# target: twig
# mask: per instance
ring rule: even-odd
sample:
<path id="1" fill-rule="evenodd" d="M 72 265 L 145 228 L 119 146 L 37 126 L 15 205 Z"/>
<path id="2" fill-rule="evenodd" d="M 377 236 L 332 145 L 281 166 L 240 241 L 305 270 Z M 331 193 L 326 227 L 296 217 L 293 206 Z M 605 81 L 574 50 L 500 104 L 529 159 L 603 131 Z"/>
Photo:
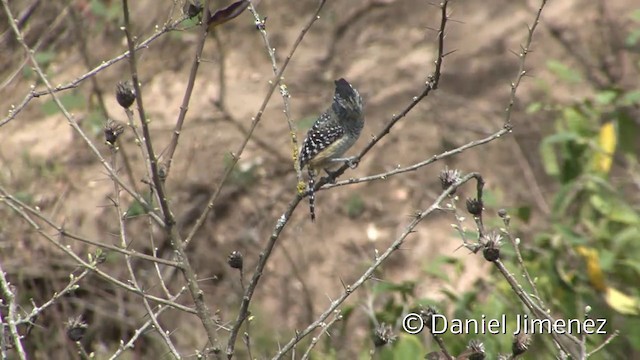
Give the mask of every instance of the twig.
<path id="1" fill-rule="evenodd" d="M 297 132 L 296 127 L 291 118 L 289 101 L 290 95 L 287 88 L 282 79 L 279 79 L 280 85 L 280 91 L 283 101 L 283 109 L 289 130 L 290 134 L 293 165 L 299 184 L 303 181 L 302 174 L 299 164 L 298 157 L 299 149 L 296 132 Z M 272 68 L 274 75 L 278 75 L 278 69 L 275 54 L 275 49 L 271 46 L 266 28 L 266 23 L 265 19 L 261 18 L 254 6 L 251 2 L 248 8 L 254 17 L 256 26 L 262 36 L 267 52 L 272 64 Z"/>
<path id="2" fill-rule="evenodd" d="M 516 95 L 517 89 L 522 79 L 526 73 L 525 66 L 527 55 L 530 51 L 531 44 L 533 39 L 533 35 L 539 23 L 542 12 L 548 0 L 542 0 L 535 17 L 532 25 L 528 27 L 528 35 L 524 46 L 521 47 L 521 52 L 518 54 L 520 61 L 518 73 L 515 79 L 511 84 L 511 90 L 508 104 L 505 110 L 505 114 L 504 127 L 510 131 L 512 128 L 511 120 L 512 110 L 516 100 Z"/>
<path id="3" fill-rule="evenodd" d="M 342 293 L 337 299 L 332 301 L 329 307 L 312 323 L 308 327 L 301 331 L 296 331 L 296 335 L 286 344 L 282 348 L 272 359 L 282 359 L 289 350 L 296 344 L 315 329 L 353 293 L 357 289 L 372 277 L 377 268 L 393 253 L 401 247 L 407 237 L 414 232 L 414 228 L 429 215 L 435 211 L 440 209 L 441 202 L 445 199 L 463 184 L 480 175 L 476 173 L 470 173 L 451 185 L 447 190 L 443 191 L 440 195 L 429 207 L 422 211 L 417 212 L 414 219 L 405 228 L 401 235 L 380 255 L 375 258 L 373 263 L 354 283 L 347 285 Z"/>
<path id="4" fill-rule="evenodd" d="M 334 184 L 325 184 L 318 190 L 325 190 L 341 186 L 378 180 L 385 180 L 389 177 L 406 172 L 413 171 L 442 159 L 461 153 L 466 150 L 495 140 L 508 133 L 509 131 L 505 129 L 501 129 L 489 136 L 484 138 L 472 141 L 457 148 L 434 155 L 430 158 L 421 162 L 403 168 L 399 168 L 382 173 L 358 178 L 352 178 L 337 182 Z"/>
<path id="5" fill-rule="evenodd" d="M 167 149 L 166 158 L 163 162 L 165 168 L 166 176 L 168 176 L 170 171 L 172 161 L 178 145 L 179 136 L 180 136 L 189 105 L 192 94 L 195 84 L 197 74 L 201 60 L 205 42 L 209 33 L 207 20 L 210 16 L 210 8 L 209 10 L 210 1 L 207 0 L 204 5 L 203 18 L 201 26 L 200 38 L 197 44 L 186 87 L 182 102 L 180 107 L 180 111 L 178 116 L 171 140 Z"/>
<path id="6" fill-rule="evenodd" d="M 196 274 L 186 254 L 183 242 L 177 231 L 175 219 L 170 209 L 167 195 L 158 168 L 158 160 L 153 149 L 152 140 L 143 104 L 143 98 L 138 80 L 136 60 L 134 43 L 130 31 L 131 27 L 129 17 L 128 0 L 123 0 L 124 29 L 130 54 L 129 61 L 132 80 L 136 95 L 136 100 L 148 157 L 151 168 L 152 179 L 164 219 L 164 229 L 181 265 L 181 270 L 187 282 L 189 291 L 195 304 L 197 314 L 204 327 L 211 345 L 217 348 L 217 330 L 209 309 L 204 300 L 204 293 L 199 287 Z M 209 0 L 205 2 L 204 18 L 209 19 Z M 205 26 L 206 20 L 202 24 Z"/>
<path id="7" fill-rule="evenodd" d="M 89 263 L 80 257 L 69 248 L 61 243 L 46 232 L 18 206 L 11 202 L 7 202 L 8 206 L 22 217 L 32 228 L 56 247 L 72 259 L 80 266 L 94 272 L 100 277 L 116 286 L 123 288 L 125 290 L 144 297 L 159 303 L 167 305 L 191 314 L 196 314 L 196 311 L 186 306 L 161 298 L 141 292 L 137 289 L 115 278 L 96 267 L 95 263 Z"/>
<path id="8" fill-rule="evenodd" d="M 539 319 L 546 319 L 550 321 L 550 323 L 555 323 L 555 319 L 550 315 L 535 302 L 531 298 L 523 289 L 512 274 L 508 271 L 503 263 L 499 259 L 493 262 L 496 267 L 507 281 L 514 292 L 525 306 Z M 575 337 L 567 333 L 557 333 L 548 329 L 547 329 L 550 334 L 556 343 L 561 347 L 563 351 L 570 355 L 574 359 L 582 359 L 585 350 L 581 348 L 581 342 Z"/>
<path id="9" fill-rule="evenodd" d="M 10 285 L 5 276 L 5 274 L 0 264 L 0 289 L 1 289 L 4 301 L 2 301 L 8 308 L 8 312 L 6 317 L 7 325 L 8 325 L 11 339 L 20 359 L 22 360 L 26 360 L 27 358 L 26 354 L 22 345 L 21 338 L 16 326 L 18 318 L 16 311 L 15 297 L 10 288 Z M 0 323 L 0 326 L 5 327 L 4 323 Z M 3 353 L 4 349 L 2 349 Z"/>
<path id="10" fill-rule="evenodd" d="M 144 324 L 137 329 L 129 340 L 125 343 L 123 342 L 119 349 L 108 359 L 110 360 L 114 360 L 120 356 L 128 349 L 133 347 L 135 342 L 140 336 L 146 332 L 147 328 L 153 324 L 151 320 L 147 320 Z M 160 316 L 163 312 L 170 307 L 163 305 L 158 307 L 158 310 L 153 314 L 156 318 Z M 178 293 L 169 300 L 174 301 L 187 291 L 187 289 L 183 287 Z"/>
<path id="11" fill-rule="evenodd" d="M 248 310 L 253 294 L 262 275 L 264 269 L 277 240 L 290 219 L 293 212 L 302 199 L 304 194 L 298 192 L 294 198 L 289 203 L 285 211 L 279 218 L 266 246 L 260 254 L 257 266 L 243 298 L 237 318 L 233 325 L 227 347 L 227 357 L 230 359 L 232 357 L 236 339 L 238 333 L 241 325 L 248 315 Z M 430 78 L 423 93 L 414 99 L 400 115 L 393 116 L 390 122 L 381 132 L 378 137 L 374 138 L 364 150 L 359 154 L 358 159 L 362 158 L 381 138 L 388 134 L 393 125 L 407 114 L 418 102 L 429 94 L 431 90 L 436 89 L 438 85 L 442 63 L 444 43 L 444 32 L 447 19 L 447 9 L 448 1 L 445 0 L 442 4 L 441 9 L 442 17 L 438 39 L 438 48 L 439 50 L 434 73 Z M 318 189 L 328 181 L 324 177 L 316 183 L 316 189 Z M 316 13 L 309 23 L 308 28 L 313 22 L 325 1 L 322 1 Z M 346 164 L 337 170 L 336 175 L 342 174 L 348 166 Z M 279 71 L 282 72 L 287 62 L 283 66 Z M 273 92 L 274 86 L 271 87 Z"/>
<path id="12" fill-rule="evenodd" d="M 279 83 L 281 78 L 296 50 L 311 27 L 319 17 L 318 15 L 327 0 L 320 0 L 318 7 L 308 22 L 301 31 L 298 37 L 294 43 L 290 52 L 279 70 L 278 74 L 270 81 L 271 85 L 266 95 L 260 108 L 256 114 L 252 119 L 252 123 L 248 133 L 236 152 L 232 154 L 232 159 L 225 172 L 215 188 L 214 192 L 207 201 L 208 204 L 185 240 L 186 246 L 190 243 L 197 232 L 201 228 L 219 195 L 223 186 L 240 158 L 242 153 L 253 134 L 253 132 L 258 124 L 272 95 Z"/>
<path id="13" fill-rule="evenodd" d="M 23 319 L 18 322 L 18 324 L 28 324 L 28 329 L 26 333 L 28 334 L 34 323 L 41 313 L 56 302 L 60 298 L 65 296 L 69 293 L 78 289 L 80 281 L 90 273 L 90 270 L 86 269 L 78 276 L 70 276 L 70 280 L 66 287 L 60 291 L 56 291 L 51 298 L 40 306 L 36 306 L 34 301 L 32 299 L 33 308 L 31 312 Z"/>
<path id="14" fill-rule="evenodd" d="M 160 335 L 172 354 L 177 359 L 181 359 L 181 357 L 168 334 L 163 329 L 159 323 L 147 299 L 143 297 L 142 301 L 156 332 Z M 126 226 L 120 206 L 120 189 L 118 183 L 114 181 L 114 193 L 113 202 L 116 215 L 118 219 L 120 243 L 122 248 L 126 248 L 128 243 L 126 233 Z M 140 292 L 144 292 L 138 281 L 137 277 L 133 269 L 130 256 L 125 255 L 125 261 L 132 285 Z M 117 155 L 115 147 L 112 151 L 112 167 L 116 169 L 116 163 Z"/>
<path id="15" fill-rule="evenodd" d="M 617 329 L 616 331 L 605 339 L 606 340 L 590 352 L 587 354 L 587 358 L 591 357 L 594 353 L 598 352 L 606 346 L 619 335 L 619 331 Z"/>
<path id="16" fill-rule="evenodd" d="M 329 337 L 328 331 L 331 326 L 337 321 L 342 320 L 342 316 L 339 310 L 334 311 L 334 316 L 327 324 L 321 324 L 322 330 L 318 336 L 312 338 L 312 340 L 302 357 L 301 360 L 305 360 L 309 359 L 311 352 L 316 345 L 320 339 L 322 335 L 326 333 Z"/>
<path id="17" fill-rule="evenodd" d="M 7 191 L 4 187 L 0 185 L 0 195 L 1 193 L 0 201 L 11 202 L 24 209 L 33 216 L 37 218 L 56 230 L 61 236 L 82 242 L 100 248 L 109 250 L 129 256 L 152 262 L 174 267 L 179 267 L 179 263 L 172 261 L 148 255 L 109 244 L 105 242 L 98 242 L 70 232 L 63 227 L 55 224 L 51 219 L 45 216 L 39 211 L 21 201 Z"/>
<path id="18" fill-rule="evenodd" d="M 125 184 L 106 160 L 100 153 L 93 143 L 81 128 L 73 116 L 69 113 L 61 102 L 54 89 L 49 82 L 35 58 L 34 54 L 25 42 L 21 33 L 15 24 L 13 16 L 6 0 L 1 0 L 9 21 L 9 23 L 15 34 L 18 42 L 22 45 L 36 72 L 48 90 L 45 94 L 50 94 L 57 107 L 59 108 L 71 126 L 81 137 L 113 179 L 135 199 L 139 202 L 152 218 L 160 225 L 164 225 L 160 218 L 153 210 L 146 200 Z M 3 124 L 0 121 L 0 126 Z"/>
<path id="19" fill-rule="evenodd" d="M 26 107 L 31 100 L 38 97 L 49 94 L 52 92 L 56 93 L 62 91 L 75 88 L 82 82 L 88 78 L 94 76 L 98 73 L 107 68 L 128 57 L 129 55 L 129 51 L 127 51 L 116 57 L 102 63 L 93 69 L 68 83 L 43 91 L 37 91 L 33 90 L 28 93 L 20 104 L 9 110 L 9 116 L 1 120 L 0 121 L 0 127 L 12 120 Z M 168 32 L 172 31 L 188 17 L 184 16 L 170 24 L 165 25 L 162 29 L 155 33 L 135 47 L 136 50 L 146 49 L 156 39 Z M 22 37 L 20 36 L 17 38 L 22 42 Z M 19 31 L 16 27 L 14 31 Z M 9 11 L 8 6 L 5 10 Z M 14 24 L 13 20 L 9 21 Z"/>
<path id="20" fill-rule="evenodd" d="M 441 75 L 441 70 L 444 58 L 447 54 L 444 53 L 444 41 L 446 24 L 449 18 L 447 13 L 448 5 L 448 1 L 444 0 L 439 6 L 441 10 L 441 19 L 437 39 L 438 48 L 434 72 L 429 76 L 424 89 L 418 96 L 414 96 L 408 106 L 403 109 L 399 114 L 394 114 L 391 119 L 383 129 L 378 134 L 373 137 L 367 145 L 356 157 L 354 161 L 359 162 L 383 137 L 387 135 L 396 123 L 407 115 L 413 108 L 433 91 L 438 89 Z M 342 175 L 349 167 L 346 163 L 332 173 L 336 177 Z M 322 188 L 328 181 L 327 177 L 323 177 L 315 184 L 315 190 Z"/>

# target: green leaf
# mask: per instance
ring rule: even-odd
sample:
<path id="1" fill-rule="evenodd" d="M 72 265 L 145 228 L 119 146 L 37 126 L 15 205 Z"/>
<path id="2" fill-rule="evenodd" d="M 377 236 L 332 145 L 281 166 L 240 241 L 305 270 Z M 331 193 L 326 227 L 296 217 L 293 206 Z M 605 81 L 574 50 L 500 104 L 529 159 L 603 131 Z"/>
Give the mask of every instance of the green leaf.
<path id="1" fill-rule="evenodd" d="M 582 81 L 582 77 L 580 73 L 564 64 L 556 60 L 549 60 L 546 65 L 549 70 L 562 80 L 571 83 L 578 83 Z"/>
<path id="2" fill-rule="evenodd" d="M 380 360 L 394 360 L 417 359 L 421 359 L 425 356 L 426 350 L 420 341 L 419 336 L 406 334 L 402 333 L 392 347 L 384 347 L 380 354 Z"/>
<path id="3" fill-rule="evenodd" d="M 136 200 L 133 201 L 133 202 L 126 211 L 126 218 L 132 218 L 145 214 L 145 210 L 142 204 Z"/>
<path id="4" fill-rule="evenodd" d="M 640 137 L 640 128 L 636 121 L 629 114 L 621 111 L 618 115 L 618 123 L 619 139 L 620 149 L 624 152 L 633 156 L 637 156 L 637 142 Z"/>
<path id="5" fill-rule="evenodd" d="M 621 100 L 621 105 L 623 105 L 627 106 L 636 104 L 640 103 L 640 90 L 633 90 L 635 91 L 630 91 L 623 94 Z M 640 37 L 640 32 L 639 35 Z"/>
<path id="6" fill-rule="evenodd" d="M 597 193 L 590 196 L 590 204 L 601 214 L 608 217 L 610 220 L 626 224 L 633 225 L 640 224 L 640 219 L 638 213 L 636 212 L 624 202 L 616 197 L 608 196 L 606 198 Z"/>
<path id="7" fill-rule="evenodd" d="M 526 206 L 521 206 L 517 207 L 515 212 L 516 216 L 524 222 L 527 223 L 530 221 L 532 210 L 531 206 L 528 206 L 524 205 Z"/>
<path id="8" fill-rule="evenodd" d="M 533 102 L 527 106 L 526 111 L 527 114 L 533 114 L 539 112 L 542 108 L 543 106 L 541 102 Z"/>
<path id="9" fill-rule="evenodd" d="M 542 163 L 546 173 L 551 176 L 559 176 L 560 172 L 559 162 L 552 141 L 548 138 L 544 139 L 540 146 L 540 152 Z"/>
<path id="10" fill-rule="evenodd" d="M 635 29 L 629 33 L 625 39 L 625 45 L 631 47 L 636 45 L 640 39 L 640 29 Z"/>
<path id="11" fill-rule="evenodd" d="M 605 90 L 597 93 L 595 97 L 596 102 L 597 102 L 602 105 L 608 105 L 613 103 L 616 98 L 617 98 L 618 94 L 616 91 L 610 90 Z"/>

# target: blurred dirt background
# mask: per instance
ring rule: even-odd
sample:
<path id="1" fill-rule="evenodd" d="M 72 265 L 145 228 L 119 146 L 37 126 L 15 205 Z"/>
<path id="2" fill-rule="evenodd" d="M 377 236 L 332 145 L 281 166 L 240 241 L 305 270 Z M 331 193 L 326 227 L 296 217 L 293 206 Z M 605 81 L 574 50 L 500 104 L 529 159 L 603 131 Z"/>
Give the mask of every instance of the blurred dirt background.
<path id="1" fill-rule="evenodd" d="M 549 31 L 549 23 L 561 28 L 570 41 L 584 44 L 597 58 L 596 22 L 603 18 L 601 2 L 581 0 L 553 0 L 547 6 L 528 61 L 530 74 L 521 85 L 513 119 L 514 134 L 419 170 L 380 181 L 335 188 L 317 194 L 317 223 L 310 223 L 306 202 L 299 207 L 280 239 L 253 300 L 253 335 L 259 357 L 270 353 L 318 316 L 341 291 L 370 265 L 376 249 L 382 251 L 394 240 L 416 210 L 426 208 L 441 191 L 437 174 L 446 166 L 466 172 L 479 171 L 485 176 L 490 199 L 486 211 L 494 215 L 498 208 L 529 204 L 534 210 L 525 231 L 545 222 L 553 189 L 541 170 L 537 146 L 553 120 L 526 115 L 524 106 L 548 91 L 552 96 L 569 100 L 580 95 L 555 83 L 545 64 L 553 58 L 575 66 L 576 60 Z M 291 95 L 291 112 L 298 125 L 298 140 L 332 98 L 333 80 L 343 76 L 358 88 L 366 102 L 366 125 L 361 138 L 350 153 L 355 153 L 419 92 L 433 69 L 439 9 L 422 0 L 370 1 L 330 1 L 298 49 L 284 76 Z M 454 1 L 444 49 L 455 52 L 445 58 L 440 89 L 421 102 L 354 170 L 349 170 L 342 178 L 364 176 L 406 166 L 499 130 L 512 82 L 518 67 L 518 58 L 512 54 L 524 41 L 538 1 L 460 1 Z M 167 187 L 183 236 L 189 232 L 224 170 L 229 153 L 236 150 L 260 105 L 273 75 L 263 42 L 248 11 L 216 30 L 219 42 L 210 34 Z M 295 190 L 296 181 L 290 158 L 290 139 L 280 96 L 276 93 L 211 216 L 188 249 L 209 303 L 226 326 L 235 318 L 241 293 L 237 272 L 226 265 L 226 256 L 235 249 L 245 254 L 246 277 L 252 273 L 259 253 Z M 13 120 L 0 128 L 0 183 L 6 189 L 35 206 L 61 226 L 92 239 L 117 245 L 118 222 L 110 203 L 114 187 L 102 167 L 59 112 L 47 113 L 47 96 L 35 99 Z M 94 1 L 78 0 L 61 2 L 27 1 L 9 3 L 15 14 L 24 14 L 32 2 L 37 5 L 22 26 L 28 44 L 49 54 L 47 73 L 53 85 L 71 81 L 102 62 L 123 53 L 127 45 L 120 27 L 119 2 L 100 1 L 112 13 L 96 13 Z M 80 289 L 44 314 L 25 343 L 37 359 L 76 357 L 76 351 L 64 334 L 64 321 L 82 313 L 89 324 L 88 348 L 102 356 L 113 352 L 147 318 L 137 298 L 91 276 Z M 460 291 L 485 274 L 480 258 L 457 250 L 461 242 L 451 227 L 452 217 L 443 213 L 425 221 L 376 276 L 382 281 L 418 280 L 417 296 L 438 299 L 443 290 Z M 184 92 L 199 30 L 195 26 L 163 36 L 138 54 L 144 103 L 151 121 L 155 148 L 161 152 L 168 144 Z M 66 284 L 70 272 L 80 270 L 6 207 L 0 207 L 0 258 L 24 305 L 32 297 L 40 303 Z M 115 83 L 129 78 L 127 61 L 121 61 L 67 92 L 84 100 L 71 110 L 107 158 L 111 154 L 102 137 L 102 121 L 96 89 L 102 94 L 110 118 L 127 121 L 114 96 Z M 35 78 L 8 26 L 5 14 L 0 17 L 0 69 L 2 117 L 24 98 Z M 258 5 L 280 65 L 316 5 L 316 1 L 262 1 Z M 181 4 L 144 0 L 131 3 L 135 36 L 145 39 L 171 15 L 178 19 Z M 204 345 L 205 336 L 196 317 L 168 310 L 160 319 L 183 351 L 190 354 Z M 427 277 L 423 268 L 440 253 L 463 258 L 465 266 L 458 281 L 449 283 Z M 150 236 L 161 250 L 167 246 L 159 230 L 148 231 L 148 221 L 142 216 L 128 220 L 133 249 L 151 253 Z M 367 314 L 359 312 L 346 336 L 329 339 L 349 358 L 351 340 L 359 343 L 368 335 Z M 144 190 L 144 163 L 130 130 L 122 136 L 121 147 L 133 164 L 135 185 Z M 639 6 L 633 0 L 606 1 L 605 17 L 624 27 L 628 12 Z M 142 338 L 130 359 L 161 353 L 153 333 Z M 160 292 L 149 263 L 134 262 L 150 293 Z M 121 257 L 112 255 L 102 268 L 120 279 L 128 279 Z M 219 62 L 224 61 L 224 114 L 216 104 L 221 100 Z M 94 249 L 68 239 L 61 240 L 82 255 Z M 370 292 L 366 289 L 355 294 L 349 303 L 357 306 Z M 175 292 L 184 282 L 177 276 L 168 282 Z M 471 186 L 459 195 L 473 194 Z M 133 201 L 122 196 L 126 208 Z M 180 302 L 192 303 L 186 294 Z"/>

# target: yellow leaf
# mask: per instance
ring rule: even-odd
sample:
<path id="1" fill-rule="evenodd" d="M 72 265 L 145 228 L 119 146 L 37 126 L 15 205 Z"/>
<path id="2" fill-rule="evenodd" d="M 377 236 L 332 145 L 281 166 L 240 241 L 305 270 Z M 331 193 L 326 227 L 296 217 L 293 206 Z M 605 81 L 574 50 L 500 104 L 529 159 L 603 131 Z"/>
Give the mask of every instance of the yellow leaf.
<path id="1" fill-rule="evenodd" d="M 640 315 L 640 300 L 637 298 L 629 296 L 614 288 L 609 287 L 605 295 L 605 299 L 609 306 L 619 313 L 627 315 Z"/>
<path id="2" fill-rule="evenodd" d="M 578 246 L 576 250 L 584 259 L 586 263 L 588 277 L 591 284 L 596 290 L 602 292 L 607 291 L 607 287 L 605 283 L 604 275 L 600 266 L 599 260 L 599 256 L 597 250 L 583 246 Z"/>
<path id="3" fill-rule="evenodd" d="M 595 156 L 595 167 L 597 171 L 603 174 L 608 174 L 611 168 L 613 157 L 617 144 L 617 136 L 614 122 L 610 121 L 603 124 L 600 129 L 598 142 L 599 150 Z"/>

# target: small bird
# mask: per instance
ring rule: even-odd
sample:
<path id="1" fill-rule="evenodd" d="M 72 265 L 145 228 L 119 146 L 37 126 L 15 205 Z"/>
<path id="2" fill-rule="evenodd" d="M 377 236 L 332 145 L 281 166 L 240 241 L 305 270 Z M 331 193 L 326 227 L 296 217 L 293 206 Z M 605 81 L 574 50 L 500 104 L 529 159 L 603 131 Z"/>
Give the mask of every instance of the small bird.
<path id="1" fill-rule="evenodd" d="M 314 187 L 316 171 L 324 168 L 331 180 L 335 180 L 334 175 L 329 169 L 345 162 L 352 166 L 353 158 L 342 158 L 343 154 L 356 142 L 360 135 L 364 124 L 363 103 L 362 98 L 356 89 L 345 79 L 341 78 L 335 81 L 335 92 L 331 106 L 320 115 L 306 135 L 300 151 L 300 170 L 307 166 L 309 177 L 309 200 L 311 221 L 315 221 L 315 198 Z"/>

